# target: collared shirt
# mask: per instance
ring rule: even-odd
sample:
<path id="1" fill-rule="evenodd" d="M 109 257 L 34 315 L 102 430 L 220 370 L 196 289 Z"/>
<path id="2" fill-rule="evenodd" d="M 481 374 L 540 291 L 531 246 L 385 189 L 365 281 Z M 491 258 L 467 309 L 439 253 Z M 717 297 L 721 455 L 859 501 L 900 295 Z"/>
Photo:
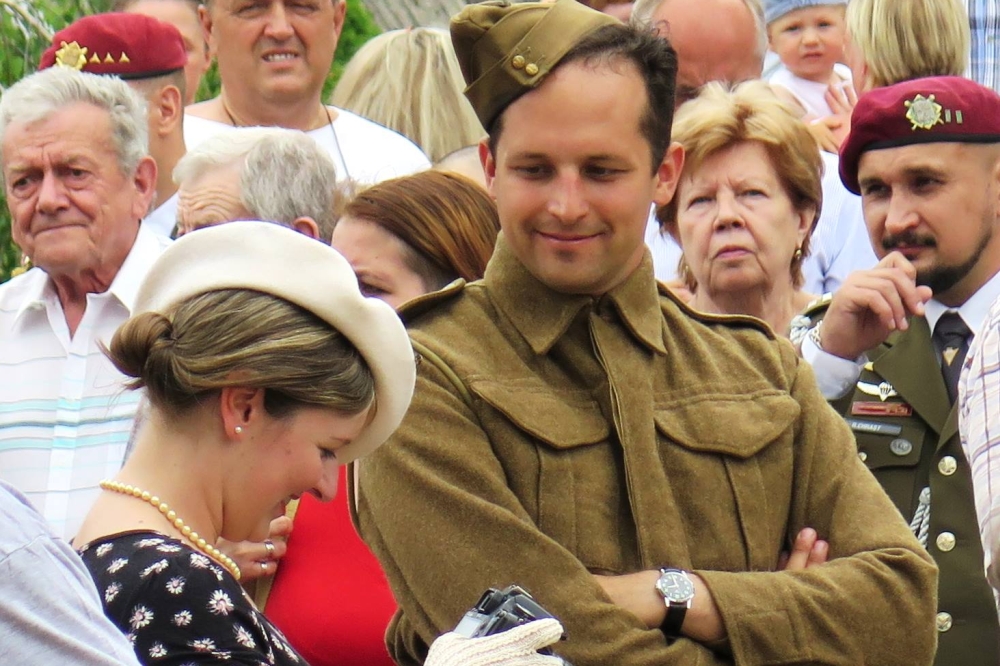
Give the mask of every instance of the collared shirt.
<path id="1" fill-rule="evenodd" d="M 971 47 L 968 77 L 1000 93 L 1000 4 L 995 0 L 966 0 L 966 7 L 968 12 L 971 32 Z"/>
<path id="2" fill-rule="evenodd" d="M 995 566 L 1000 550 L 1000 298 L 993 303 L 970 348 L 959 384 L 960 428 L 962 447 L 970 464 L 976 508 L 984 554 L 984 563 L 987 579 L 996 593 L 1000 588 L 1000 573 Z"/>
<path id="3" fill-rule="evenodd" d="M 804 280 L 802 291 L 819 295 L 835 291 L 852 271 L 873 268 L 879 262 L 872 249 L 863 216 L 860 197 L 852 194 L 841 183 L 838 173 L 839 157 L 823 151 L 824 173 L 822 181 L 823 191 L 823 203 L 820 218 L 810 240 L 810 253 L 803 262 L 802 268 Z M 675 280 L 682 250 L 671 236 L 661 233 L 654 212 L 649 215 L 645 236 L 646 243 L 652 254 L 656 278 L 666 282 Z"/>
<path id="4" fill-rule="evenodd" d="M 169 242 L 141 225 L 134 244 L 107 292 L 88 294 L 84 316 L 72 338 L 52 280 L 38 267 L 0 286 L 0 441 L 0 477 L 20 489 L 62 537 L 71 539 L 96 496 L 98 482 L 115 474 L 121 465 L 139 395 L 124 389 L 122 376 L 101 351 L 99 344 L 109 344 L 115 331 L 128 317 L 142 278 Z"/>
<path id="5" fill-rule="evenodd" d="M 836 399 L 845 395 L 856 383 L 864 365 L 868 358 L 864 356 L 854 360 L 847 360 L 821 350 L 810 337 L 806 336 L 802 344 L 802 357 L 813 366 L 817 381 L 824 396 L 830 399 Z M 957 311 L 972 333 L 974 340 L 982 328 L 986 313 L 993 301 L 1000 297 L 1000 271 L 958 308 L 949 307 L 932 298 L 925 305 L 925 315 L 929 327 L 932 332 L 941 316 L 948 311 Z"/>
<path id="6" fill-rule="evenodd" d="M 161 204 L 154 210 L 150 211 L 140 224 L 149 227 L 156 233 L 165 238 L 170 239 L 177 224 L 177 211 L 179 199 L 179 193 L 175 192 L 171 197 Z"/>

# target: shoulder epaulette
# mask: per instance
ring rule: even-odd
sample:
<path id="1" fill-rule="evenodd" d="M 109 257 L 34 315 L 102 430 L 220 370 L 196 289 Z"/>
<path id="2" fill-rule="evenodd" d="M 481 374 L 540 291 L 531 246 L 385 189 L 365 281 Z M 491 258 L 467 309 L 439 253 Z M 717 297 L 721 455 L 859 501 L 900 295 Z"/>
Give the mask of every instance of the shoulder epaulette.
<path id="1" fill-rule="evenodd" d="M 812 301 L 804 308 L 800 315 L 812 319 L 819 315 L 823 314 L 828 308 L 833 296 L 833 293 L 826 293 Z"/>
<path id="2" fill-rule="evenodd" d="M 438 305 L 452 300 L 462 292 L 467 284 L 464 279 L 459 278 L 439 290 L 422 295 L 407 302 L 399 308 L 398 313 L 404 323 L 409 323 L 419 316 L 434 309 Z"/>
<path id="3" fill-rule="evenodd" d="M 657 287 L 660 295 L 679 307 L 684 314 L 704 324 L 719 324 L 753 328 L 765 333 L 770 337 L 774 338 L 774 333 L 766 323 L 759 319 L 748 315 L 734 314 L 715 314 L 702 312 L 692 308 L 663 282 L 657 281 Z"/>

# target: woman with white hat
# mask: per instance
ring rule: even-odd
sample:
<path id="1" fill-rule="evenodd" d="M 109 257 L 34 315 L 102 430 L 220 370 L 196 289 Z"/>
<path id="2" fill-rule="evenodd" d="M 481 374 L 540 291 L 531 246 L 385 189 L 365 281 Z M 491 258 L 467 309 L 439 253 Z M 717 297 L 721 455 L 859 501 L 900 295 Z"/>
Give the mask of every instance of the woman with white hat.
<path id="1" fill-rule="evenodd" d="M 158 259 L 140 288 L 132 318 L 116 332 L 107 354 L 135 388 L 145 388 L 149 409 L 127 463 L 108 480 L 75 539 L 111 620 L 126 634 L 143 663 L 304 664 L 296 652 L 242 591 L 238 564 L 213 546 L 220 537 L 233 541 L 266 539 L 270 522 L 289 501 L 309 492 L 325 501 L 335 496 L 339 465 L 353 461 L 380 446 L 401 422 L 412 395 L 415 377 L 414 355 L 403 326 L 390 305 L 362 296 L 349 263 L 333 249 L 281 226 L 260 222 L 238 222 L 199 231 L 177 241 Z M 478 664 L 477 656 L 507 650 L 517 664 L 546 663 L 533 650 L 561 634 L 558 622 L 550 620 L 522 627 L 505 635 L 471 640 L 450 635 L 437 649 L 432 664 Z"/>
<path id="2" fill-rule="evenodd" d="M 399 424 L 413 392 L 415 360 L 403 325 L 389 305 L 362 297 L 349 264 L 331 248 L 275 224 L 244 222 L 208 229 L 178 241 L 162 255 L 140 288 L 133 316 L 115 334 L 107 354 L 135 388 L 144 388 L 150 406 L 133 451 L 122 469 L 107 482 L 77 536 L 80 551 L 99 588 L 108 615 L 128 634 L 140 658 L 196 659 L 199 655 L 257 663 L 298 663 L 298 656 L 243 594 L 237 564 L 213 546 L 220 536 L 230 540 L 266 539 L 270 520 L 291 500 L 308 492 L 324 500 L 335 496 L 339 466 L 377 448 Z"/>

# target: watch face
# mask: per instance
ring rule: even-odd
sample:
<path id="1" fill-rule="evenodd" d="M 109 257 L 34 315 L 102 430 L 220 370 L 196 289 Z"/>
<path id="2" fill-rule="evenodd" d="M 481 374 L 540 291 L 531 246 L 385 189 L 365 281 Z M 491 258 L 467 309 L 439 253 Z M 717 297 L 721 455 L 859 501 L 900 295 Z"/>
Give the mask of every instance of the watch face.
<path id="1" fill-rule="evenodd" d="M 656 584 L 657 588 L 663 596 L 668 602 L 679 603 L 684 603 L 690 600 L 694 595 L 694 588 L 693 584 L 687 576 L 680 572 L 666 572 L 661 575 Z"/>

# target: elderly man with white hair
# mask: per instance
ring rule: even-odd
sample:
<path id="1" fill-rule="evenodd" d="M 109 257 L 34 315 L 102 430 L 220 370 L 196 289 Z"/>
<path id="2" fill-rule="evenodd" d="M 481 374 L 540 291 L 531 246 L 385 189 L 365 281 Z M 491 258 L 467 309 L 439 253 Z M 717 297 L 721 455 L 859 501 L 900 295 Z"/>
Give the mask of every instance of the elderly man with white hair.
<path id="1" fill-rule="evenodd" d="M 100 351 L 120 324 L 128 318 L 140 280 L 169 242 L 139 224 L 155 194 L 157 167 L 148 153 L 147 104 L 120 79 L 78 72 L 68 68 L 52 68 L 27 77 L 5 91 L 0 104 L 0 167 L 12 220 L 12 237 L 35 267 L 0 286 L 0 446 L 0 478 L 23 491 L 59 534 L 71 538 L 96 495 L 98 482 L 120 468 L 138 399 L 121 393 L 121 375 Z"/>
<path id="2" fill-rule="evenodd" d="M 339 188 L 336 184 L 336 169 L 330 156 L 303 132 L 278 128 L 248 128 L 225 132 L 207 140 L 180 160 L 173 174 L 179 189 L 179 204 L 177 218 L 179 235 L 201 228 L 239 219 L 258 219 L 277 223 L 314 238 L 328 240 L 335 222 Z"/>
<path id="3" fill-rule="evenodd" d="M 703 0 L 696 3 L 683 0 L 636 0 L 630 20 L 635 24 L 650 24 L 663 32 L 678 53 L 677 105 L 696 96 L 701 86 L 714 80 L 733 84 L 761 77 L 768 42 L 761 0 Z M 860 200 L 845 189 L 837 176 L 838 157 L 823 151 L 824 169 L 822 214 L 811 239 L 812 251 L 802 264 L 805 283 L 802 289 L 809 293 L 823 294 L 835 291 L 851 271 L 870 268 L 877 263 L 865 229 Z M 652 251 L 657 279 L 668 281 L 676 280 L 681 250 L 669 235 L 663 233 L 652 215 L 646 230 L 646 241 Z"/>

